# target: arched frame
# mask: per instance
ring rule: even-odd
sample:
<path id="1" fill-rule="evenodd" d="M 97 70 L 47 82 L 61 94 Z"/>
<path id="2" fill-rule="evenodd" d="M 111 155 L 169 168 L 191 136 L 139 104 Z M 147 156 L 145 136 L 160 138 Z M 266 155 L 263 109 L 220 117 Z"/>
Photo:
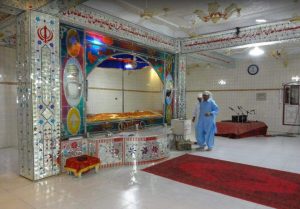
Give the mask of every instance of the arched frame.
<path id="1" fill-rule="evenodd" d="M 145 58 L 141 55 L 138 55 L 134 53 L 130 52 L 125 52 L 127 51 L 121 52 L 122 50 L 114 50 L 112 51 L 116 53 L 115 54 L 107 55 L 106 57 L 102 57 L 97 60 L 94 65 L 94 68 L 90 69 L 90 67 L 88 72 L 86 68 L 86 78 L 87 82 L 86 91 L 86 100 L 88 100 L 88 77 L 91 73 L 94 70 L 102 63 L 107 60 L 114 57 L 115 56 L 128 54 L 129 55 L 135 56 L 142 60 L 150 66 L 156 73 L 159 77 L 162 84 L 164 87 L 162 94 L 163 93 L 165 92 L 165 86 L 166 80 L 164 75 L 166 74 L 164 71 L 165 61 L 161 60 L 160 59 L 160 64 L 163 66 L 157 65 L 153 65 Z M 123 102 L 122 107 L 124 113 L 124 82 L 122 79 L 122 100 Z M 165 113 L 163 110 L 163 115 L 165 115 Z"/>
<path id="2" fill-rule="evenodd" d="M 80 119 L 80 125 L 75 127 L 80 131 L 77 132 L 67 127 L 73 122 L 68 123 L 67 120 L 62 120 L 64 129 L 63 138 L 67 138 L 80 135 L 83 135 L 87 133 L 86 120 L 86 105 L 87 91 L 86 78 L 93 69 L 105 60 L 118 54 L 133 54 L 146 61 L 155 71 L 158 75 L 164 87 L 163 93 L 164 103 L 162 112 L 164 113 L 164 122 L 170 123 L 170 122 L 173 117 L 174 107 L 174 94 L 175 96 L 174 87 L 175 55 L 140 45 L 132 41 L 119 39 L 100 33 L 88 30 L 78 28 L 68 25 L 61 25 L 61 52 L 67 51 L 66 47 L 73 47 L 67 45 L 64 36 L 67 36 L 69 30 L 84 32 L 83 44 L 81 41 L 84 56 L 83 61 L 83 82 L 81 85 L 86 90 L 83 94 L 83 101 L 82 110 L 71 112 Z M 66 102 L 66 96 L 64 91 L 62 91 L 62 100 Z M 68 118 L 68 114 L 62 114 L 62 118 Z M 68 104 L 63 106 L 70 106 L 70 111 L 72 108 L 67 99 Z M 62 60 L 62 66 L 64 66 L 64 60 Z M 75 40 L 73 44 L 77 44 Z"/>

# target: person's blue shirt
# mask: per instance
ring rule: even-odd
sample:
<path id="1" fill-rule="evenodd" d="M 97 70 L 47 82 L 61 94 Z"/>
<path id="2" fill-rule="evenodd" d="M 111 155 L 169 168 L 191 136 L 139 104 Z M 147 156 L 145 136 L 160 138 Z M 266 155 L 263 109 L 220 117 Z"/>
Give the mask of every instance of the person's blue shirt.
<path id="1" fill-rule="evenodd" d="M 207 145 L 210 148 L 212 148 L 214 144 L 214 135 L 217 131 L 216 126 L 216 117 L 219 112 L 219 108 L 218 106 L 213 99 L 209 99 L 206 101 L 202 101 L 200 104 L 200 113 L 197 126 L 197 138 L 198 144 L 202 147 Z M 210 114 L 207 117 L 206 114 Z"/>

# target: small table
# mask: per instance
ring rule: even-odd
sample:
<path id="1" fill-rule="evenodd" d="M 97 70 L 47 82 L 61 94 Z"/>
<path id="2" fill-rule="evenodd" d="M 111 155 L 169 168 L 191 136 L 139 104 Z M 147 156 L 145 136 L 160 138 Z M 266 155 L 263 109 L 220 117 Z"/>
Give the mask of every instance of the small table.
<path id="1" fill-rule="evenodd" d="M 73 172 L 74 176 L 81 177 L 81 174 L 95 168 L 95 172 L 97 173 L 99 169 L 100 165 L 100 160 L 99 158 L 86 155 L 80 155 L 82 156 L 68 158 L 66 161 L 65 168 L 69 173 L 69 174 Z"/>
<path id="2" fill-rule="evenodd" d="M 261 135 L 265 136 L 267 133 L 268 126 L 263 122 L 259 121 L 250 121 L 242 123 L 233 122 L 229 121 L 221 121 L 223 122 L 218 122 L 216 123 L 217 127 L 217 131 L 216 135 L 219 136 L 223 136 L 236 139 L 241 138 L 253 136 L 257 136 Z"/>

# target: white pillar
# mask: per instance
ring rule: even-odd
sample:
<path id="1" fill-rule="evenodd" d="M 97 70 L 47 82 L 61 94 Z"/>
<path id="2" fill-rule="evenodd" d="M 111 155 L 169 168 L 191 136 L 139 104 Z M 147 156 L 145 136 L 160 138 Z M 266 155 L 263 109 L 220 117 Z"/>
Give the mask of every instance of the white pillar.
<path id="1" fill-rule="evenodd" d="M 176 80 L 176 114 L 177 118 L 181 118 L 185 119 L 186 117 L 186 55 L 184 54 L 179 54 L 177 55 L 176 56 L 176 69 L 175 71 L 177 75 Z"/>

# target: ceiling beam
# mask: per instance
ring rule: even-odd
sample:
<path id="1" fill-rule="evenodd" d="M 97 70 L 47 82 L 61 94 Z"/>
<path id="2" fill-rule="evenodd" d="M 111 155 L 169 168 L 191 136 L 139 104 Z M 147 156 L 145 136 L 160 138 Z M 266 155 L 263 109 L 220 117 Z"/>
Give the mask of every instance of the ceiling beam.
<path id="1" fill-rule="evenodd" d="M 3 5 L 7 7 L 8 8 L 14 8 L 22 11 L 23 10 L 35 10 L 45 5 L 51 1 L 52 0 L 1 0 L 1 4 L 3 7 Z"/>
<path id="2" fill-rule="evenodd" d="M 1 2 L 0 5 L 0 12 L 12 15 L 16 15 L 20 14 L 23 10 L 21 9 L 6 5 L 6 4 L 3 3 L 5 2 Z"/>
<path id="3" fill-rule="evenodd" d="M 162 50 L 167 52 L 178 53 L 180 52 L 180 45 L 179 40 L 162 34 L 145 28 L 124 20 L 107 14 L 98 10 L 89 7 L 84 5 L 79 5 L 66 11 L 60 13 L 60 21 L 64 22 L 83 26 L 84 28 L 112 35 L 120 38 L 129 40 Z"/>
<path id="4" fill-rule="evenodd" d="M 83 3 L 87 1 L 88 0 L 1 0 L 0 7 L 0 12 L 2 12 L 13 15 L 17 15 L 21 13 L 22 11 L 27 10 L 34 10 L 45 13 L 53 15 L 57 15 L 58 13 L 66 10 Z"/>
<path id="5" fill-rule="evenodd" d="M 234 30 L 223 31 L 223 32 L 207 34 L 205 37 L 191 38 L 186 38 L 181 41 L 181 53 L 189 53 L 226 48 L 240 46 L 248 44 L 278 41 L 282 41 L 300 38 L 300 22 L 280 21 L 282 22 L 278 22 L 269 24 L 250 26 L 249 27 L 237 28 Z"/>
<path id="6" fill-rule="evenodd" d="M 81 4 L 87 1 L 88 0 L 54 0 L 39 8 L 38 11 L 43 13 L 50 14 L 55 16 L 62 12 L 67 10 L 71 8 Z"/>
<path id="7" fill-rule="evenodd" d="M 12 16 L 11 14 L 11 17 L 7 18 L 3 21 L 0 22 L 0 46 L 3 46 L 12 48 L 16 46 L 16 16 Z"/>

